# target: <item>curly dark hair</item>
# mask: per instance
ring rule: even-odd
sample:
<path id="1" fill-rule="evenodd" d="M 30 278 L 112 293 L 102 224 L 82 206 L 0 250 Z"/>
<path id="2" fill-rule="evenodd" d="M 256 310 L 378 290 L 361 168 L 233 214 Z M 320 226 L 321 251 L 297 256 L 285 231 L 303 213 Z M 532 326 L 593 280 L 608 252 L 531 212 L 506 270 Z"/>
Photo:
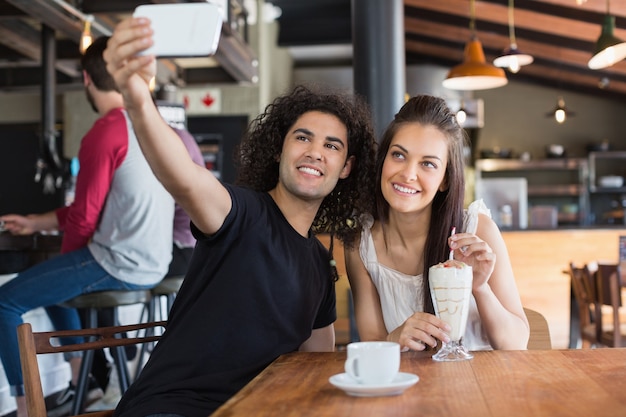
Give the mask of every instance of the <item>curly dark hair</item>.
<path id="1" fill-rule="evenodd" d="M 347 178 L 339 180 L 333 191 L 323 200 L 312 226 L 313 233 L 328 233 L 337 237 L 346 245 L 352 245 L 361 228 L 359 217 L 363 212 L 372 212 L 374 187 L 373 178 L 376 149 L 376 142 L 372 126 L 370 110 L 365 101 L 357 95 L 339 93 L 318 87 L 299 85 L 287 94 L 279 97 L 266 107 L 264 112 L 252 121 L 236 151 L 235 158 L 238 173 L 236 184 L 267 192 L 276 187 L 279 179 L 279 164 L 277 156 L 281 154 L 284 141 L 289 129 L 302 114 L 312 111 L 318 111 L 336 116 L 346 125 L 348 133 L 348 157 L 355 156 L 350 174 Z"/>

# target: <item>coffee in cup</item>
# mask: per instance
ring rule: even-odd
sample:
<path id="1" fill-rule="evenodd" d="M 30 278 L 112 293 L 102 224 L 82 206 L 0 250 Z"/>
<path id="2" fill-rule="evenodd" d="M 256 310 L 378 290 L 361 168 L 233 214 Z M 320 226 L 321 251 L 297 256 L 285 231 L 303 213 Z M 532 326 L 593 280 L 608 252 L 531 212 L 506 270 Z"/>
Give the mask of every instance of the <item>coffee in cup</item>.
<path id="1" fill-rule="evenodd" d="M 380 341 L 369 341 L 365 342 L 356 342 L 348 344 L 347 349 L 347 359 L 345 363 L 345 372 L 358 383 L 364 385 L 384 385 L 390 383 L 399 372 L 400 360 L 400 345 L 394 342 Z"/>

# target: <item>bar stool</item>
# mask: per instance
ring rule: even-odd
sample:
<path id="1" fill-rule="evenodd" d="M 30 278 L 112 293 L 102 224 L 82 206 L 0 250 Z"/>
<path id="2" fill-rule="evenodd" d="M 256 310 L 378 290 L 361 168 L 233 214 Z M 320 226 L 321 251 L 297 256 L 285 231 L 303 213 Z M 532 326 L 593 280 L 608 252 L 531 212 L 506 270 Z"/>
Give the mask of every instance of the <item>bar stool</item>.
<path id="1" fill-rule="evenodd" d="M 148 322 L 156 321 L 156 316 L 158 311 L 161 321 L 166 321 L 175 298 L 184 280 L 184 275 L 176 275 L 172 276 L 166 277 L 150 291 L 152 296 L 149 303 L 151 307 L 151 311 L 148 312 Z M 166 302 L 165 308 L 166 306 L 165 315 L 163 312 L 161 303 L 164 297 Z"/>
<path id="2" fill-rule="evenodd" d="M 147 311 L 147 322 L 152 322 L 157 321 L 157 314 L 159 318 L 158 321 L 167 321 L 169 313 L 177 293 L 182 285 L 184 279 L 184 275 L 172 275 L 165 278 L 151 290 L 151 297 L 145 308 Z M 142 345 L 137 363 L 135 378 L 136 379 L 142 368 L 144 356 L 152 350 L 153 343 L 144 343 Z M 145 336 L 154 336 L 154 328 L 147 328 Z M 165 298 L 165 311 L 164 313 L 162 302 Z"/>
<path id="3" fill-rule="evenodd" d="M 119 324 L 118 317 L 118 307 L 139 304 L 149 304 L 152 296 L 150 289 L 142 290 L 121 290 L 99 291 L 81 295 L 60 304 L 65 307 L 84 309 L 87 313 L 86 328 L 98 328 L 98 313 L 104 309 L 113 309 L 114 324 Z M 82 410 L 89 381 L 89 374 L 92 366 L 94 351 L 89 350 L 84 353 L 76 389 L 76 394 L 72 408 L 72 415 L 78 415 Z M 130 380 L 124 347 L 118 346 L 115 350 L 114 360 L 119 379 L 121 394 L 129 388 Z"/>

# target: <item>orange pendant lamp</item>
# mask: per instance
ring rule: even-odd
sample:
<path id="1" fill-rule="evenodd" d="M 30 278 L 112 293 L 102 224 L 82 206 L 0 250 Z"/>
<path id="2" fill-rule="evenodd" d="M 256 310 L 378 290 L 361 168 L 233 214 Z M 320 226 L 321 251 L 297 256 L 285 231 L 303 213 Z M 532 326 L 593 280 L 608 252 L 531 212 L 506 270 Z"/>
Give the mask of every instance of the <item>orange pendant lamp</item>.
<path id="1" fill-rule="evenodd" d="M 471 37 L 470 41 L 466 44 L 464 52 L 464 59 L 462 63 L 452 68 L 443 82 L 444 87 L 454 90 L 479 90 L 495 88 L 506 85 L 508 81 L 505 74 L 504 70 L 486 62 L 485 56 L 481 42 L 477 39 L 475 31 L 474 12 L 474 0 L 470 0 L 471 16 L 470 23 Z"/>

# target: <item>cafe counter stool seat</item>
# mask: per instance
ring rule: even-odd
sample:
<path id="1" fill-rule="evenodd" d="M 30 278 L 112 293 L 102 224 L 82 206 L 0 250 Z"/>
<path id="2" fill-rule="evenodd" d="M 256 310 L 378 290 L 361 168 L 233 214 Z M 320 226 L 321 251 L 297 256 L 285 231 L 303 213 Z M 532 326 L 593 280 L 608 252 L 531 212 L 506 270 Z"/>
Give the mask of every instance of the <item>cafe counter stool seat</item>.
<path id="1" fill-rule="evenodd" d="M 184 275 L 172 275 L 165 278 L 151 290 L 151 297 L 149 301 L 146 305 L 147 315 L 147 322 L 153 322 L 157 320 L 157 314 L 160 321 L 167 321 L 169 313 L 175 298 L 184 280 Z M 136 371 L 135 380 L 141 371 L 145 355 L 150 353 L 153 347 L 154 343 L 144 343 L 141 348 L 139 355 L 138 364 Z M 148 328 L 146 331 L 145 337 L 153 336 L 154 328 Z M 166 302 L 164 312 L 162 302 L 164 298 Z"/>
<path id="2" fill-rule="evenodd" d="M 152 297 L 151 289 L 141 290 L 117 290 L 99 291 L 81 295 L 60 304 L 61 306 L 85 310 L 87 319 L 86 328 L 98 328 L 98 312 L 108 309 L 112 310 L 115 325 L 119 325 L 118 314 L 118 307 L 139 304 L 148 304 Z M 81 365 L 74 403 L 72 409 L 72 415 L 76 415 L 83 411 L 84 402 L 89 382 L 89 374 L 92 366 L 94 354 L 94 350 L 86 350 Z M 113 355 L 119 381 L 121 393 L 123 393 L 128 389 L 130 382 L 125 350 L 123 346 L 117 346 Z"/>
<path id="3" fill-rule="evenodd" d="M 78 296 L 63 303 L 61 305 L 74 308 L 81 309 L 97 310 L 105 308 L 113 308 L 121 306 L 145 303 L 150 301 L 151 295 L 151 290 L 117 290 L 99 291 L 85 294 Z"/>
<path id="4" fill-rule="evenodd" d="M 181 286 L 184 279 L 184 275 L 178 275 L 174 276 L 166 277 L 151 290 L 152 295 L 151 302 L 153 309 L 152 313 L 153 313 L 152 319 L 147 321 L 154 321 L 157 311 L 162 311 L 158 308 L 162 297 L 166 297 L 167 304 L 166 305 L 166 312 L 169 313 L 175 297 Z M 166 320 L 168 317 L 162 317 L 161 320 Z"/>

